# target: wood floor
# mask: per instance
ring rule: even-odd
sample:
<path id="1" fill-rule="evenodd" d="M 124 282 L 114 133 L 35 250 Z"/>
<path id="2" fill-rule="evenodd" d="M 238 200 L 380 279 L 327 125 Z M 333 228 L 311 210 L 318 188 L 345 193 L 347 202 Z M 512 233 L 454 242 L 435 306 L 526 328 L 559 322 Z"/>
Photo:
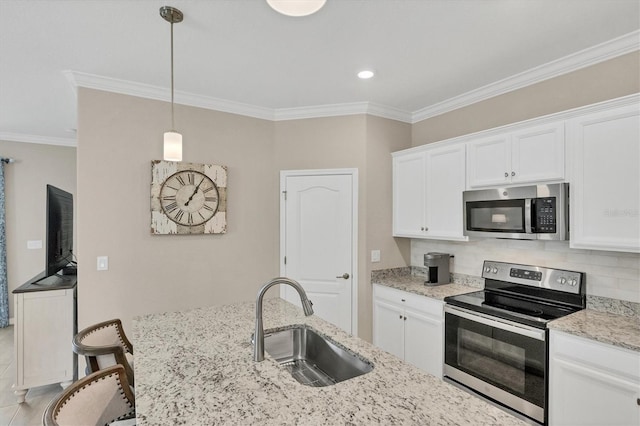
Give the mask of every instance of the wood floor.
<path id="1" fill-rule="evenodd" d="M 45 386 L 29 390 L 26 396 L 26 401 L 22 404 L 18 404 L 12 388 L 15 378 L 14 342 L 13 337 L 13 332 L 14 326 L 4 328 L 0 328 L 0 426 L 21 426 L 42 425 L 42 415 L 49 402 L 63 389 L 58 385 L 53 385 Z"/>

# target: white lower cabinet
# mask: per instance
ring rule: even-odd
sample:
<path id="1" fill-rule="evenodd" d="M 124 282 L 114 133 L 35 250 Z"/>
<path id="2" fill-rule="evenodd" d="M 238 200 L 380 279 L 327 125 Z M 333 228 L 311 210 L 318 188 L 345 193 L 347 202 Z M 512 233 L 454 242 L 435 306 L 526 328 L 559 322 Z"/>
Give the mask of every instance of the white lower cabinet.
<path id="1" fill-rule="evenodd" d="M 549 422 L 550 426 L 605 425 L 636 426 L 640 424 L 640 353 L 553 330 L 551 330 L 549 349 Z"/>
<path id="2" fill-rule="evenodd" d="M 373 313 L 373 343 L 380 348 L 429 373 L 437 377 L 442 377 L 443 371 L 443 311 L 444 303 L 441 301 L 391 288 L 374 284 Z"/>

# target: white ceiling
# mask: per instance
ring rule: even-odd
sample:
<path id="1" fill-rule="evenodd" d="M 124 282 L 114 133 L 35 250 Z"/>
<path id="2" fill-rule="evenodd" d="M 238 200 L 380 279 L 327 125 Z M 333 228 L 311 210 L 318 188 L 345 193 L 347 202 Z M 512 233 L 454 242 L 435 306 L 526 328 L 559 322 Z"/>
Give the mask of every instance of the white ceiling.
<path id="1" fill-rule="evenodd" d="M 438 113 L 474 98 L 484 98 L 520 85 L 640 48 L 640 0 L 328 0 L 324 8 L 310 17 L 292 18 L 276 13 L 262 0 L 75 0 L 0 0 L 0 138 L 48 143 L 73 144 L 75 139 L 76 111 L 74 84 L 168 100 L 170 77 L 170 25 L 159 16 L 159 7 L 170 4 L 184 12 L 184 22 L 174 25 L 176 101 L 274 120 L 365 111 L 410 122 Z M 370 67 L 378 73 L 372 80 L 357 80 L 356 71 Z"/>

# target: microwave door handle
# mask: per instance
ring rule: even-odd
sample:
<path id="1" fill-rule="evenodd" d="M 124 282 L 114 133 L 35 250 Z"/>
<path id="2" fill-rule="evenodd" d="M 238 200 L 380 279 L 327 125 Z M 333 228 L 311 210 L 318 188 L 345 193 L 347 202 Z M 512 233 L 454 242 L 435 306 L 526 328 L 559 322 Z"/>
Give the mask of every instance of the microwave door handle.
<path id="1" fill-rule="evenodd" d="M 523 200 L 525 201 L 524 210 L 524 216 L 525 222 L 524 220 L 525 233 L 527 234 L 531 234 L 533 233 L 532 226 L 532 206 L 535 206 L 535 202 L 532 202 L 532 199 L 528 199 Z"/>

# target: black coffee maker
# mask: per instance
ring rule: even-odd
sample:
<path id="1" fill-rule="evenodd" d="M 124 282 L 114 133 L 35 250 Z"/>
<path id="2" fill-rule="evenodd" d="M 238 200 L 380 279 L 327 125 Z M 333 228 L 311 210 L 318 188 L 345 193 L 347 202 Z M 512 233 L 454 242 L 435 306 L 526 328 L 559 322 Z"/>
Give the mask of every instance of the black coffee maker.
<path id="1" fill-rule="evenodd" d="M 427 269 L 427 280 L 425 281 L 425 285 L 433 286 L 437 285 L 450 284 L 450 258 L 454 257 L 453 255 L 446 253 L 431 252 L 424 255 L 424 265 Z"/>

